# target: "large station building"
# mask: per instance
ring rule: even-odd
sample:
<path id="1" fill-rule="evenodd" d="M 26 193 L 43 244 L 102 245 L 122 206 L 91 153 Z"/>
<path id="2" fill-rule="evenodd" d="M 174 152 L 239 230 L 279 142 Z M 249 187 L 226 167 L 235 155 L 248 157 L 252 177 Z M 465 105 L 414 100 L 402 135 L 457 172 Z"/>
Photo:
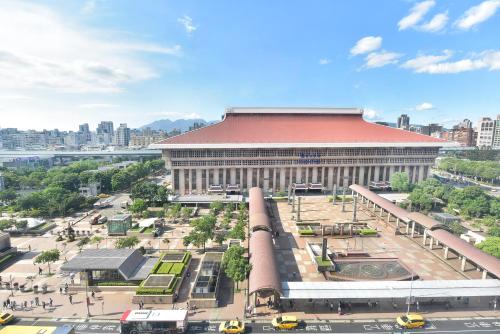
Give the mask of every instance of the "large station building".
<path id="1" fill-rule="evenodd" d="M 363 110 L 352 108 L 228 108 L 222 120 L 215 124 L 172 137 L 150 146 L 162 150 L 167 168 L 172 171 L 172 188 L 180 194 L 193 193 L 201 194 L 213 191 L 244 192 L 253 187 L 260 187 L 270 192 L 286 191 L 291 183 L 302 184 L 306 187 L 333 189 L 334 185 L 346 187 L 352 184 L 368 185 L 373 181 L 389 181 L 392 174 L 403 170 L 409 174 L 411 182 L 417 182 L 426 178 L 440 148 L 446 144 L 443 140 L 403 130 L 367 122 L 363 118 Z"/>

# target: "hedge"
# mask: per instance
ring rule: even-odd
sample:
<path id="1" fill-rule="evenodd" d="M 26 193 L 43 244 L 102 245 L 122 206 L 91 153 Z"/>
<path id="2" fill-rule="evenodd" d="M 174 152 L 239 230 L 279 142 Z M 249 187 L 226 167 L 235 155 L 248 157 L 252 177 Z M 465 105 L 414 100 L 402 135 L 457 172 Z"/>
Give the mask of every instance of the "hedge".
<path id="1" fill-rule="evenodd" d="M 95 285 L 98 286 L 137 286 L 137 283 L 118 281 L 104 281 L 102 282 L 95 282 Z"/>
<path id="2" fill-rule="evenodd" d="M 179 282 L 179 277 L 174 277 L 176 278 L 172 279 L 168 287 L 166 288 L 161 288 L 143 287 L 141 283 L 141 285 L 136 291 L 136 295 L 172 295 L 174 292 Z"/>
<path id="3" fill-rule="evenodd" d="M 322 260 L 322 256 L 316 256 L 315 259 L 318 265 L 319 266 L 326 267 L 331 266 L 333 265 L 331 261 L 332 260 L 326 259 L 327 260 Z"/>
<path id="4" fill-rule="evenodd" d="M 371 235 L 377 235 L 378 233 L 378 231 L 374 229 L 361 229 L 360 231 L 360 235 L 366 236 Z"/>
<path id="5" fill-rule="evenodd" d="M 312 236 L 316 235 L 315 231 L 311 228 L 310 227 L 306 229 L 302 229 L 298 230 L 298 233 L 303 236 Z"/>
<path id="6" fill-rule="evenodd" d="M 171 269 L 173 265 L 173 263 L 171 262 L 163 262 L 159 267 L 157 271 L 156 270 L 156 274 L 169 274 L 169 272 Z"/>
<path id="7" fill-rule="evenodd" d="M 185 264 L 183 263 L 173 263 L 173 264 L 170 271 L 169 270 L 169 274 L 172 274 L 177 276 L 181 275 L 184 270 L 185 266 Z"/>
<path id="8" fill-rule="evenodd" d="M 0 260 L 0 265 L 4 264 L 5 263 L 14 257 L 17 254 L 10 253 L 12 254 L 7 254 L 6 256 L 1 259 Z"/>

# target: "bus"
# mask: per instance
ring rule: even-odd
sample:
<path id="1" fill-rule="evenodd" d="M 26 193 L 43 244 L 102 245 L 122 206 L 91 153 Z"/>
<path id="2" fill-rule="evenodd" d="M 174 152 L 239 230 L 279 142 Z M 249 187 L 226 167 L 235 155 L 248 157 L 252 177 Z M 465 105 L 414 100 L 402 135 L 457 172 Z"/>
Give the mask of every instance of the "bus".
<path id="1" fill-rule="evenodd" d="M 186 332 L 188 325 L 188 310 L 127 310 L 120 319 L 121 334 L 164 334 L 182 333 Z"/>
<path id="2" fill-rule="evenodd" d="M 57 326 L 59 327 L 51 326 L 32 326 L 14 325 L 10 325 L 0 330 L 0 334 L 75 334 L 74 328 L 70 326 Z"/>

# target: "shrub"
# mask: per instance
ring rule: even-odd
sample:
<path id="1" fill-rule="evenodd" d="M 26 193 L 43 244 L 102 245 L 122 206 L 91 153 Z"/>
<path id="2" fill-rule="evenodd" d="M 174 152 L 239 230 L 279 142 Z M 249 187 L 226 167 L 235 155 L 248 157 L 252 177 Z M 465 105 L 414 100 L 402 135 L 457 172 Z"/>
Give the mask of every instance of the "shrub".
<path id="1" fill-rule="evenodd" d="M 173 263 L 169 262 L 163 262 L 165 263 L 161 263 L 161 264 L 158 269 L 157 268 L 156 274 L 169 274 L 170 271 L 173 265 Z"/>
<path id="2" fill-rule="evenodd" d="M 185 266 L 185 264 L 183 263 L 173 263 L 173 264 L 169 272 L 169 274 L 174 274 L 172 275 L 180 276 L 184 270 Z"/>
<path id="3" fill-rule="evenodd" d="M 361 229 L 360 231 L 360 235 L 366 236 L 373 235 L 377 235 L 378 233 L 378 231 L 374 229 Z"/>
<path id="4" fill-rule="evenodd" d="M 306 229 L 302 229 L 298 231 L 299 235 L 304 236 L 314 236 L 316 234 L 314 230 L 310 227 Z"/>
<path id="5" fill-rule="evenodd" d="M 96 282 L 95 285 L 98 286 L 137 286 L 137 284 L 132 282 L 118 281 L 105 281 L 101 282 Z"/>

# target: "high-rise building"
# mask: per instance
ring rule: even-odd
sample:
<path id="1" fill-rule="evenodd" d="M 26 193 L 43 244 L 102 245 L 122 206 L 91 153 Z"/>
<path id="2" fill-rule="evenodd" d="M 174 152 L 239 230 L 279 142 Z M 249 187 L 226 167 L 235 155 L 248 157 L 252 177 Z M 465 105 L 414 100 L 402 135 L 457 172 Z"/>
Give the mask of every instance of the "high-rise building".
<path id="1" fill-rule="evenodd" d="M 397 118 L 397 126 L 398 128 L 408 130 L 410 126 L 410 119 L 408 115 L 407 114 L 403 114 Z"/>
<path id="2" fill-rule="evenodd" d="M 83 124 L 79 125 L 79 131 L 78 131 L 81 136 L 81 141 L 84 143 L 86 143 L 90 141 L 91 139 L 91 135 L 88 122 Z"/>
<path id="3" fill-rule="evenodd" d="M 106 133 L 112 135 L 114 134 L 114 130 L 113 123 L 112 121 L 101 121 L 98 125 L 96 131 L 98 134 L 102 134 Z"/>
<path id="4" fill-rule="evenodd" d="M 456 125 L 457 128 L 472 128 L 472 121 L 471 121 L 468 119 L 464 119 L 464 120 Z"/>
<path id="5" fill-rule="evenodd" d="M 458 142 L 461 146 L 470 147 L 474 146 L 475 143 L 474 138 L 474 131 L 472 128 L 460 127 L 454 127 L 452 131 L 452 135 L 450 139 L 453 141 Z"/>
<path id="6" fill-rule="evenodd" d="M 493 143 L 493 139 L 495 131 L 495 123 L 497 122 L 488 117 L 484 117 L 480 119 L 480 120 L 477 126 L 478 137 L 477 138 L 477 146 L 480 148 L 487 148 L 492 147 Z"/>
<path id="7" fill-rule="evenodd" d="M 500 114 L 498 114 L 495 122 L 495 126 L 493 138 L 492 148 L 495 149 L 500 149 Z"/>
<path id="8" fill-rule="evenodd" d="M 116 129 L 115 136 L 115 144 L 118 146 L 128 146 L 130 141 L 130 128 L 128 128 L 126 123 L 121 123 L 119 127 Z"/>
<path id="9" fill-rule="evenodd" d="M 435 123 L 431 123 L 431 124 L 422 127 L 422 134 L 430 136 L 434 133 L 437 132 L 441 132 L 443 129 L 444 128 L 440 125 Z"/>

